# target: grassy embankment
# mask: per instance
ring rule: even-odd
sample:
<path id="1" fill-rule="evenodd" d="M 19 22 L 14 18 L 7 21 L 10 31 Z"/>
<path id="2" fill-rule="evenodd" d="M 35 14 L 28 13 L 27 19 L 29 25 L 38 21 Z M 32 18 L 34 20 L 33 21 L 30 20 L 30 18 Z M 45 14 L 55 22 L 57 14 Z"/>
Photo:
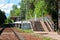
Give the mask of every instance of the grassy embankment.
<path id="1" fill-rule="evenodd" d="M 31 34 L 34 36 L 42 38 L 44 40 L 56 40 L 48 37 L 45 37 L 39 34 Z M 18 28 L 16 29 L 25 33 L 33 33 L 33 31 L 31 30 L 23 30 Z"/>

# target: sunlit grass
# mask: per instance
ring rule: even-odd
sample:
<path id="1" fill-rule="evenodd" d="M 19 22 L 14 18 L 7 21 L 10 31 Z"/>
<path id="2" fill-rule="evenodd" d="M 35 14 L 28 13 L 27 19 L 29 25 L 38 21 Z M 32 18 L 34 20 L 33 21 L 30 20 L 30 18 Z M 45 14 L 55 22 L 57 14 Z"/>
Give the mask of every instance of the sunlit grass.
<path id="1" fill-rule="evenodd" d="M 28 33 L 33 33 L 33 31 L 29 29 L 30 30 L 22 30 L 23 32 Z"/>
<path id="2" fill-rule="evenodd" d="M 43 40 L 56 40 L 51 38 L 45 37 L 43 37 Z"/>
<path id="3" fill-rule="evenodd" d="M 23 32 L 26 33 L 33 33 L 33 34 L 30 34 L 36 37 L 41 38 L 44 40 L 55 40 L 57 39 L 48 38 L 50 37 L 45 37 L 39 34 L 34 34 L 33 32 L 33 31 L 29 29 L 30 30 L 23 30 L 19 28 L 17 28 L 18 30 Z"/>
<path id="4" fill-rule="evenodd" d="M 40 34 L 31 34 L 36 37 L 41 38 L 44 40 L 55 40 L 57 39 L 48 38 L 50 37 L 45 37 Z"/>
<path id="5" fill-rule="evenodd" d="M 30 29 L 28 29 L 22 30 L 24 29 L 17 28 L 18 30 L 23 32 L 26 33 L 32 33 L 34 32 Z"/>

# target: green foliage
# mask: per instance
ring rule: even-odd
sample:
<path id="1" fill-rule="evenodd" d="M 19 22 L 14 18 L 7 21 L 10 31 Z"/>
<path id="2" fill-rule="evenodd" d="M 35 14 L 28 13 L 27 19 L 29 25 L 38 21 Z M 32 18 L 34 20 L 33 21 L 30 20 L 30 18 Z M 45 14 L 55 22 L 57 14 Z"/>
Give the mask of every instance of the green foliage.
<path id="1" fill-rule="evenodd" d="M 48 11 L 47 10 L 47 5 L 45 1 L 46 0 L 37 0 L 39 1 L 35 0 L 24 0 L 26 1 L 22 0 L 21 5 L 21 7 L 22 11 L 21 9 L 22 13 L 24 11 L 23 15 L 24 13 L 25 15 L 26 20 L 27 19 L 34 18 L 36 13 L 37 17 L 38 18 L 42 16 L 42 14 L 47 15 Z M 26 8 L 27 8 L 27 9 L 26 10 Z"/>
<path id="2" fill-rule="evenodd" d="M 55 40 L 57 39 L 53 39 L 48 37 L 43 37 L 43 40 Z"/>
<path id="3" fill-rule="evenodd" d="M 12 9 L 13 7 L 13 10 L 17 9 L 17 6 L 15 5 L 13 5 Z"/>
<path id="4" fill-rule="evenodd" d="M 16 9 L 14 15 L 15 16 L 21 15 L 20 14 L 20 9 Z"/>
<path id="5" fill-rule="evenodd" d="M 11 23 L 14 22 L 12 19 L 8 18 L 5 20 L 5 24 Z"/>
<path id="6" fill-rule="evenodd" d="M 12 8 L 14 9 L 10 11 L 10 16 L 16 16 L 20 15 L 20 8 L 17 8 L 16 4 L 15 6 L 14 4 Z"/>
<path id="7" fill-rule="evenodd" d="M 29 33 L 33 33 L 33 30 L 29 29 L 30 30 L 23 30 L 19 28 L 17 28 L 20 32 Z"/>
<path id="8" fill-rule="evenodd" d="M 43 37 L 45 38 L 42 40 L 50 40 L 50 38 Z"/>
<path id="9" fill-rule="evenodd" d="M 31 30 L 21 30 L 25 33 L 33 33 L 33 31 Z"/>
<path id="10" fill-rule="evenodd" d="M 55 24 L 58 20 L 57 21 L 58 17 L 57 19 L 58 15 L 58 13 L 57 15 L 58 11 L 58 4 L 57 6 L 58 2 L 57 0 L 49 0 L 47 3 L 47 0 L 46 1 L 47 5 L 47 9 L 50 15 L 51 13 L 52 17 L 52 18 Z"/>
<path id="11" fill-rule="evenodd" d="M 57 0 L 21 0 L 20 7 L 20 9 L 18 9 L 16 5 L 13 6 L 13 10 L 11 10 L 11 15 L 14 16 L 19 16 L 20 13 L 20 18 L 24 19 L 22 20 L 27 19 L 25 20 L 32 18 L 34 18 L 36 13 L 38 19 L 39 18 L 43 15 L 44 16 L 45 16 L 50 13 L 50 14 L 58 16 L 56 15 L 57 14 L 57 5 L 55 4 L 57 4 Z M 56 13 L 55 15 L 54 13 L 55 13 Z M 55 17 L 54 16 L 54 18 L 55 18 Z"/>
<path id="12" fill-rule="evenodd" d="M 6 13 L 0 10 L 0 25 L 4 23 L 5 23 L 6 18 L 5 14 Z"/>
<path id="13" fill-rule="evenodd" d="M 47 7 L 48 7 L 46 2 L 44 1 L 46 0 L 40 0 L 39 2 L 38 0 L 35 6 L 35 10 L 34 13 L 39 17 L 41 17 L 43 13 L 44 17 L 45 16 L 50 12 L 48 11 L 49 9 L 47 11 Z"/>

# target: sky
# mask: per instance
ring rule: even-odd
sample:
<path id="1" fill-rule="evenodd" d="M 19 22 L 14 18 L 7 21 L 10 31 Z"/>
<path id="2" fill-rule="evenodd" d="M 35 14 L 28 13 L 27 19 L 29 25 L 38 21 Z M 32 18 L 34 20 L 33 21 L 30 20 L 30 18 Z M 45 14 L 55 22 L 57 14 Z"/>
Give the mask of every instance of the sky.
<path id="1" fill-rule="evenodd" d="M 17 5 L 19 7 L 18 3 L 22 1 L 20 0 L 0 0 L 0 10 L 4 11 L 6 16 L 8 17 L 10 14 L 10 10 L 12 10 L 12 6 L 15 5 Z"/>

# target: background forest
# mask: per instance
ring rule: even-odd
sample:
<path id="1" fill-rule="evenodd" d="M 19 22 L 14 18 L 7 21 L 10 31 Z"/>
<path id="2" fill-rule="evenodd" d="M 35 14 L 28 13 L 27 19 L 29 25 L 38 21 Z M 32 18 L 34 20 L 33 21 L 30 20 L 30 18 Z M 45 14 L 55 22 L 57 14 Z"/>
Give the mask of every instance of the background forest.
<path id="1" fill-rule="evenodd" d="M 19 16 L 20 20 L 26 20 L 35 18 L 36 15 L 36 18 L 39 18 L 43 16 L 51 15 L 54 22 L 57 22 L 57 14 L 58 16 L 57 12 L 58 14 L 57 4 L 57 0 L 21 0 L 21 3 L 19 3 L 20 7 L 21 8 L 17 8 L 17 5 L 13 5 L 12 9 L 13 8 L 14 9 L 10 11 L 10 17 L 13 16 Z"/>

